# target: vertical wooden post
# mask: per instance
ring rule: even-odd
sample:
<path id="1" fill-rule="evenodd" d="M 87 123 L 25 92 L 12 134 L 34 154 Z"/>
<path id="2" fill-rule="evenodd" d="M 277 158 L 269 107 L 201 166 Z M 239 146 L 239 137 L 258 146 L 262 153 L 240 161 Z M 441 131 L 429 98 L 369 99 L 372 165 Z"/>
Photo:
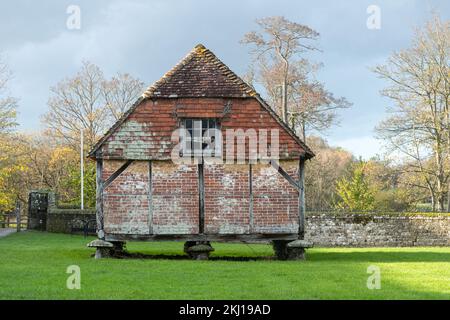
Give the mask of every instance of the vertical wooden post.
<path id="1" fill-rule="evenodd" d="M 199 198 L 199 234 L 203 234 L 204 232 L 204 214 L 205 216 L 204 207 L 204 167 L 203 163 L 199 163 L 198 166 L 198 174 L 199 180 L 198 178 Z"/>
<path id="2" fill-rule="evenodd" d="M 148 217 L 148 222 L 149 234 L 153 234 L 153 208 L 152 189 L 152 162 L 150 159 L 148 162 L 148 204 L 149 208 Z"/>
<path id="3" fill-rule="evenodd" d="M 28 197 L 28 210 L 27 221 L 27 225 L 26 227 L 28 230 L 31 229 L 31 220 L 32 204 L 32 194 L 33 193 L 29 192 Z"/>
<path id="4" fill-rule="evenodd" d="M 21 208 L 20 201 L 17 201 L 16 206 L 16 228 L 17 232 L 20 232 L 21 230 Z"/>
<path id="5" fill-rule="evenodd" d="M 101 158 L 97 158 L 96 167 L 96 214 L 97 230 L 98 238 L 104 240 L 105 236 L 104 232 L 104 228 L 103 205 L 103 181 L 102 177 L 103 165 L 103 161 Z"/>
<path id="6" fill-rule="evenodd" d="M 306 209 L 305 202 L 305 188 L 304 183 L 305 159 L 304 157 L 300 157 L 299 164 L 299 183 L 298 181 L 299 189 L 298 205 L 299 215 L 299 239 L 304 239 L 305 227 L 304 229 L 305 221 L 305 213 Z"/>
<path id="7" fill-rule="evenodd" d="M 450 214 L 450 183 L 449 181 L 448 187 L 447 202 L 447 212 L 449 212 Z"/>
<path id="8" fill-rule="evenodd" d="M 253 177 L 252 170 L 252 165 L 250 162 L 249 167 L 249 233 L 252 233 L 254 228 L 254 222 L 253 203 L 254 199 L 253 198 L 253 180 L 252 175 Z"/>

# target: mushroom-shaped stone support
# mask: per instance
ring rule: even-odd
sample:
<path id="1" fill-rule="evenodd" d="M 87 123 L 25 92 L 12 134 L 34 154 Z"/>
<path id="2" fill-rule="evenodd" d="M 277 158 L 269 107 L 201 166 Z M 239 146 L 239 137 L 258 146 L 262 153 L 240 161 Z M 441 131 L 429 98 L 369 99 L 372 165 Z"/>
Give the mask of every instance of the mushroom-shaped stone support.
<path id="1" fill-rule="evenodd" d="M 199 244 L 197 245 L 189 246 L 186 250 L 187 254 L 192 258 L 196 260 L 207 260 L 209 257 L 210 252 L 214 251 L 214 247 L 213 249 L 209 244 Z"/>
<path id="2" fill-rule="evenodd" d="M 98 259 L 110 256 L 112 249 L 113 251 L 114 245 L 111 243 L 100 239 L 96 239 L 89 243 L 87 246 L 96 248 L 95 259 Z"/>
<path id="3" fill-rule="evenodd" d="M 287 259 L 292 260 L 304 260 L 305 258 L 305 249 L 313 247 L 313 243 L 309 241 L 305 240 L 294 240 L 296 241 L 289 242 L 287 245 L 287 255 L 288 255 Z"/>
<path id="4" fill-rule="evenodd" d="M 273 246 L 277 259 L 282 260 L 305 260 L 305 249 L 313 246 L 312 242 L 305 240 L 285 241 L 287 240 L 273 240 Z"/>

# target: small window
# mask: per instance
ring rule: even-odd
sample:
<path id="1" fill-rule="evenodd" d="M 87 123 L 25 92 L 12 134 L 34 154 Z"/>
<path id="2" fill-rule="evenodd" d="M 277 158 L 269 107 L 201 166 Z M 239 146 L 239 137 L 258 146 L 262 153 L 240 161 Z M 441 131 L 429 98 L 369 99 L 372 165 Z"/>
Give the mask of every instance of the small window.
<path id="1" fill-rule="evenodd" d="M 193 156 L 197 157 L 202 156 L 215 156 L 220 154 L 222 146 L 221 145 L 221 140 L 219 136 L 220 130 L 217 119 L 181 119 L 181 128 L 186 130 L 181 130 L 180 141 L 182 144 L 182 148 L 180 152 L 180 156 Z"/>

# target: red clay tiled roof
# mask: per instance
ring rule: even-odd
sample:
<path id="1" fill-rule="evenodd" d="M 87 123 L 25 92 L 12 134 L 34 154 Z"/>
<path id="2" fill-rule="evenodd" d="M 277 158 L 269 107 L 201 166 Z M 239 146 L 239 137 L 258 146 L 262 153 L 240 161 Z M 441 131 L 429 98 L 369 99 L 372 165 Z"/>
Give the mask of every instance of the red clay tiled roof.
<path id="1" fill-rule="evenodd" d="M 209 50 L 199 44 L 182 60 L 159 80 L 146 90 L 144 97 L 166 98 L 199 97 L 221 97 L 244 98 L 256 95 L 254 89 L 247 84 L 233 72 Z"/>

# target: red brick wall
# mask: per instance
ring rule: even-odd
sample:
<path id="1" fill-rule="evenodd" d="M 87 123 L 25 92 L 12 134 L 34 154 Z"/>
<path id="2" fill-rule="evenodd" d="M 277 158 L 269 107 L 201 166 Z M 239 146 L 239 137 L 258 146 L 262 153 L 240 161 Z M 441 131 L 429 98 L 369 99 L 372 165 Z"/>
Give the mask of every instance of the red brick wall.
<path id="1" fill-rule="evenodd" d="M 205 233 L 214 234 L 242 234 L 249 233 L 249 224 L 250 220 L 249 207 L 249 165 L 224 165 L 204 164 L 204 170 L 205 192 Z"/>
<path id="2" fill-rule="evenodd" d="M 253 186 L 254 208 L 254 233 L 276 233 L 281 232 L 294 233 L 298 233 L 298 191 L 270 165 L 253 165 Z M 298 161 L 281 161 L 281 167 L 286 171 L 297 181 L 298 179 Z"/>
<path id="3" fill-rule="evenodd" d="M 196 165 L 176 165 L 169 161 L 152 161 L 152 188 L 151 193 L 152 205 L 150 210 L 149 181 L 149 161 L 135 161 L 104 191 L 105 232 L 113 234 L 191 234 L 199 233 L 199 208 L 198 173 Z M 271 165 L 261 164 L 252 164 L 253 212 L 253 220 L 251 219 L 250 200 L 249 165 L 236 165 L 204 164 L 205 195 L 205 224 L 204 233 L 209 234 L 287 233 L 298 233 L 298 193 Z M 123 164 L 123 161 L 105 160 L 103 178 L 106 179 Z M 298 161 L 282 161 L 281 166 L 296 180 L 298 173 Z"/>
<path id="4" fill-rule="evenodd" d="M 152 161 L 152 189 L 153 211 L 153 230 L 155 234 L 197 234 L 199 231 L 199 204 L 198 181 L 198 173 L 196 165 L 182 165 L 178 166 L 169 161 Z"/>
<path id="5" fill-rule="evenodd" d="M 199 220 L 197 167 L 184 165 L 178 166 L 166 161 L 152 161 L 152 209 L 149 208 L 150 199 L 149 192 L 149 166 L 148 161 L 135 161 L 104 191 L 104 221 L 106 233 L 129 234 L 147 234 L 151 231 L 155 234 L 194 234 L 198 233 Z M 107 160 L 104 164 L 103 179 L 106 179 L 123 164 L 123 161 Z"/>
<path id="6" fill-rule="evenodd" d="M 104 225 L 106 233 L 129 234 L 148 234 L 149 226 L 148 175 L 148 162 L 134 162 L 114 181 L 104 191 Z M 124 163 L 124 161 L 104 161 L 103 172 L 103 179 L 106 179 Z"/>

